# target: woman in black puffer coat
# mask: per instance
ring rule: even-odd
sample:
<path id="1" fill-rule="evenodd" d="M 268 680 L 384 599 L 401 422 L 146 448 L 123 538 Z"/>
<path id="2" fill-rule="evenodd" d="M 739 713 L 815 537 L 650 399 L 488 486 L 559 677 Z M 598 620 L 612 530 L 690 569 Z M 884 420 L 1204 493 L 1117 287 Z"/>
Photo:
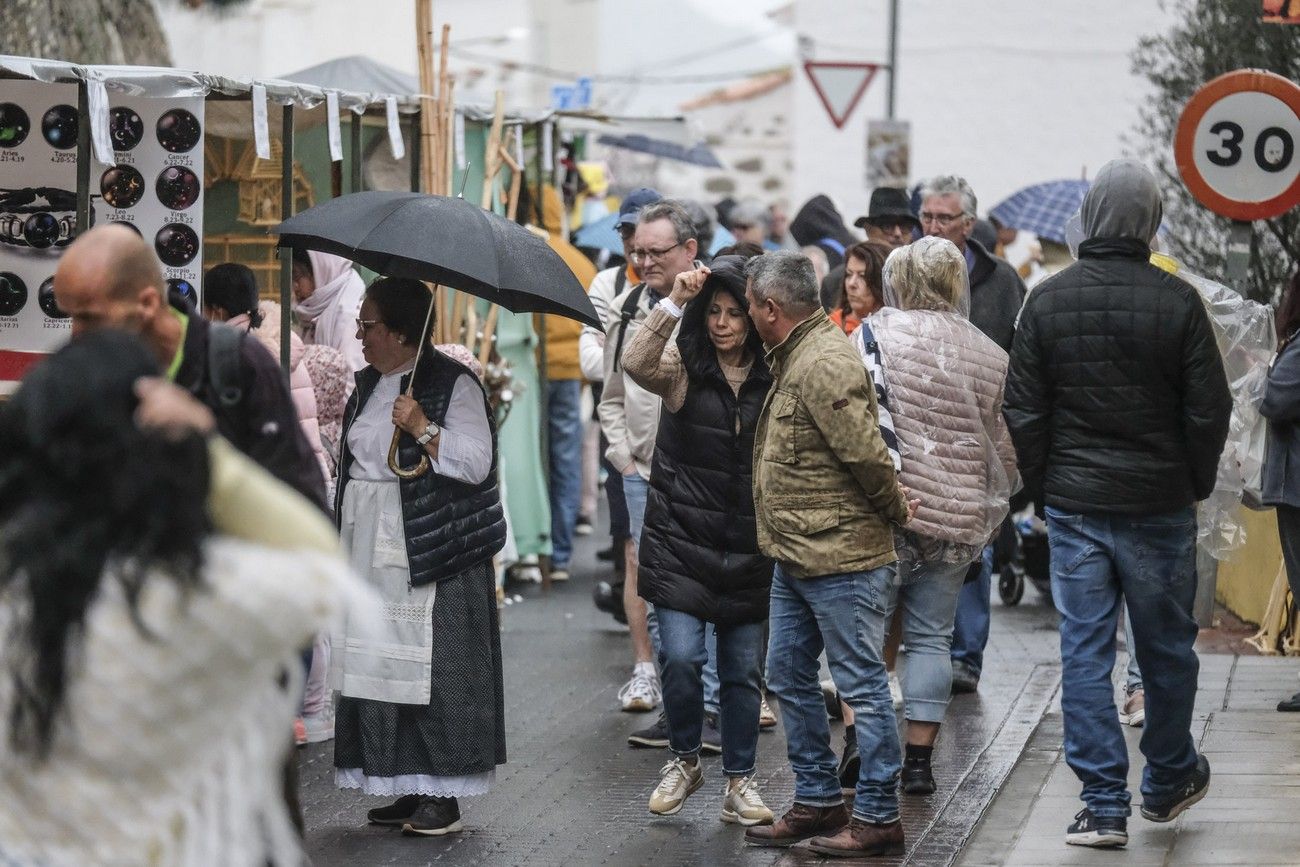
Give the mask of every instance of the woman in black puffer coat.
<path id="1" fill-rule="evenodd" d="M 663 768 L 663 777 L 650 802 L 651 812 L 671 815 L 702 780 L 698 759 L 704 715 L 701 674 L 706 659 L 705 636 L 709 623 L 716 625 L 723 768 L 730 780 L 723 807 L 723 819 L 748 825 L 772 822 L 752 781 L 759 727 L 761 660 L 773 562 L 758 553 L 751 483 L 754 432 L 771 380 L 760 341 L 748 317 L 742 256 L 721 256 L 709 267 L 679 275 L 668 298 L 661 301 L 626 348 L 623 365 L 632 380 L 663 398 L 640 553 L 639 594 L 656 607 L 661 643 L 660 664 L 670 747 L 676 757 Z M 670 342 L 680 320 L 680 334 Z"/>

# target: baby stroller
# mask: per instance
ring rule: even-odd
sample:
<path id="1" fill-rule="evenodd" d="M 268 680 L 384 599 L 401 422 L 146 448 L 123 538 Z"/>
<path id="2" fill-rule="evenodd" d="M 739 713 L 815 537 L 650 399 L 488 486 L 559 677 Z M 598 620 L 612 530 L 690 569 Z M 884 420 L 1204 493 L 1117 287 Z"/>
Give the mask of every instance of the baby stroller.
<path id="1" fill-rule="evenodd" d="M 1038 592 L 1050 602 L 1051 598 L 1048 538 L 1046 524 L 1032 503 L 1017 513 L 1010 515 L 994 543 L 994 569 L 998 577 L 998 591 L 1003 604 L 1010 606 L 1017 605 L 1023 597 L 1026 580 L 1032 582 Z"/>

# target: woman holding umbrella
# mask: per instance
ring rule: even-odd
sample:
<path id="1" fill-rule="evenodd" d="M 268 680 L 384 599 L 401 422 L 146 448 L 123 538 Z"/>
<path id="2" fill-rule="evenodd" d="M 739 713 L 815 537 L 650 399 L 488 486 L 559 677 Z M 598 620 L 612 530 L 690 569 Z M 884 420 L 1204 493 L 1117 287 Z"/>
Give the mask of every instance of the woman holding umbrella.
<path id="1" fill-rule="evenodd" d="M 367 288 L 355 327 L 368 366 L 359 372 L 345 415 L 336 507 L 342 537 L 356 569 L 378 590 L 385 602 L 381 629 L 370 623 L 335 638 L 335 657 L 342 670 L 341 697 L 336 715 L 336 784 L 372 795 L 399 796 L 394 804 L 368 811 L 371 823 L 401 827 L 406 835 L 437 836 L 461 830 L 458 797 L 486 794 L 497 766 L 505 761 L 502 662 L 492 558 L 503 546 L 506 532 L 497 480 L 496 436 L 486 394 L 476 377 L 466 368 L 429 346 L 431 294 L 423 284 L 410 279 L 380 278 Z M 395 426 L 401 433 L 395 461 L 388 459 Z"/>
<path id="2" fill-rule="evenodd" d="M 760 340 L 749 320 L 745 298 L 744 257 L 720 255 L 709 267 L 679 274 L 668 297 L 659 303 L 625 349 L 624 369 L 639 385 L 663 397 L 641 547 L 639 594 L 656 607 L 661 641 L 660 664 L 670 747 L 675 757 L 666 764 L 648 806 L 652 813 L 672 816 L 704 781 L 699 759 L 704 713 L 702 681 L 708 624 L 716 625 L 723 772 L 728 778 L 721 814 L 722 820 L 745 825 L 770 824 L 773 818 L 753 781 L 761 704 L 761 665 L 773 563 L 758 553 L 751 480 L 754 431 L 771 382 Z M 680 334 L 669 341 L 680 320 Z"/>

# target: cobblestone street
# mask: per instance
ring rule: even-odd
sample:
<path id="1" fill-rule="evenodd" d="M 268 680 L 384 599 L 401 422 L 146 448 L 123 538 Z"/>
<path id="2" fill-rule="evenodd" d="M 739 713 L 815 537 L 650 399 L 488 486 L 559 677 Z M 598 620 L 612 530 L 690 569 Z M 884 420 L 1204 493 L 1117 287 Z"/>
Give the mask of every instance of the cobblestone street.
<path id="1" fill-rule="evenodd" d="M 807 851 L 782 852 L 744 847 L 741 828 L 719 821 L 721 782 L 718 759 L 705 757 L 706 784 L 674 818 L 654 818 L 645 805 L 667 752 L 628 747 L 626 734 L 651 722 L 650 716 L 619 713 L 616 693 L 630 672 L 630 652 L 625 630 L 591 605 L 591 589 L 599 575 L 592 552 L 609 537 L 597 535 L 579 544 L 572 581 L 545 592 L 536 585 L 510 589 L 524 598 L 503 610 L 509 760 L 488 797 L 461 800 L 466 832 L 443 840 L 402 838 L 396 830 L 366 826 L 364 810 L 383 802 L 333 788 L 332 744 L 308 747 L 301 753 L 308 849 L 318 867 L 381 864 L 793 864 L 817 858 Z M 908 837 L 908 864 L 949 864 L 1012 769 L 1053 697 L 1058 679 L 1054 612 L 1031 587 L 1019 607 L 1007 608 L 995 599 L 992 635 L 979 694 L 955 698 L 936 751 L 935 768 L 938 791 L 929 798 L 904 798 L 903 811 Z M 778 814 L 790 805 L 793 782 L 786 761 L 781 727 L 760 737 L 758 778 L 766 801 Z M 843 727 L 832 729 L 837 749 Z"/>

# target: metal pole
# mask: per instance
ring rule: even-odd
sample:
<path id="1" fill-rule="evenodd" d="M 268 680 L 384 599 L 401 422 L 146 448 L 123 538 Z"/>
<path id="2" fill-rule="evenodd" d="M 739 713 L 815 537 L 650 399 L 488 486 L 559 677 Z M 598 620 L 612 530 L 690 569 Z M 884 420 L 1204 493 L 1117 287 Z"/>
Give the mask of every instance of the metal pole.
<path id="1" fill-rule="evenodd" d="M 362 116 L 353 112 L 351 119 L 351 152 L 350 175 L 350 192 L 356 193 L 362 191 Z"/>
<path id="2" fill-rule="evenodd" d="M 898 60 L 897 53 L 899 0 L 890 0 L 890 20 L 889 55 L 889 84 L 887 94 L 887 117 L 891 120 L 895 118 L 897 72 Z"/>
<path id="3" fill-rule="evenodd" d="M 409 160 L 410 170 L 410 192 L 421 192 L 422 140 L 422 126 L 421 115 L 423 108 L 411 115 L 411 141 L 407 156 Z"/>
<path id="4" fill-rule="evenodd" d="M 288 219 L 294 212 L 293 166 L 294 162 L 294 126 L 293 105 L 284 105 L 282 112 L 282 182 L 281 209 L 282 219 Z M 281 318 L 280 363 L 287 379 L 290 365 L 290 312 L 292 272 L 292 252 L 287 255 L 282 251 L 280 263 L 280 292 Z"/>
<path id="5" fill-rule="evenodd" d="M 91 153 L 90 124 L 88 101 L 88 89 L 86 81 L 78 81 L 78 124 L 76 181 L 77 185 L 75 236 L 90 229 L 91 208 L 90 187 Z"/>

